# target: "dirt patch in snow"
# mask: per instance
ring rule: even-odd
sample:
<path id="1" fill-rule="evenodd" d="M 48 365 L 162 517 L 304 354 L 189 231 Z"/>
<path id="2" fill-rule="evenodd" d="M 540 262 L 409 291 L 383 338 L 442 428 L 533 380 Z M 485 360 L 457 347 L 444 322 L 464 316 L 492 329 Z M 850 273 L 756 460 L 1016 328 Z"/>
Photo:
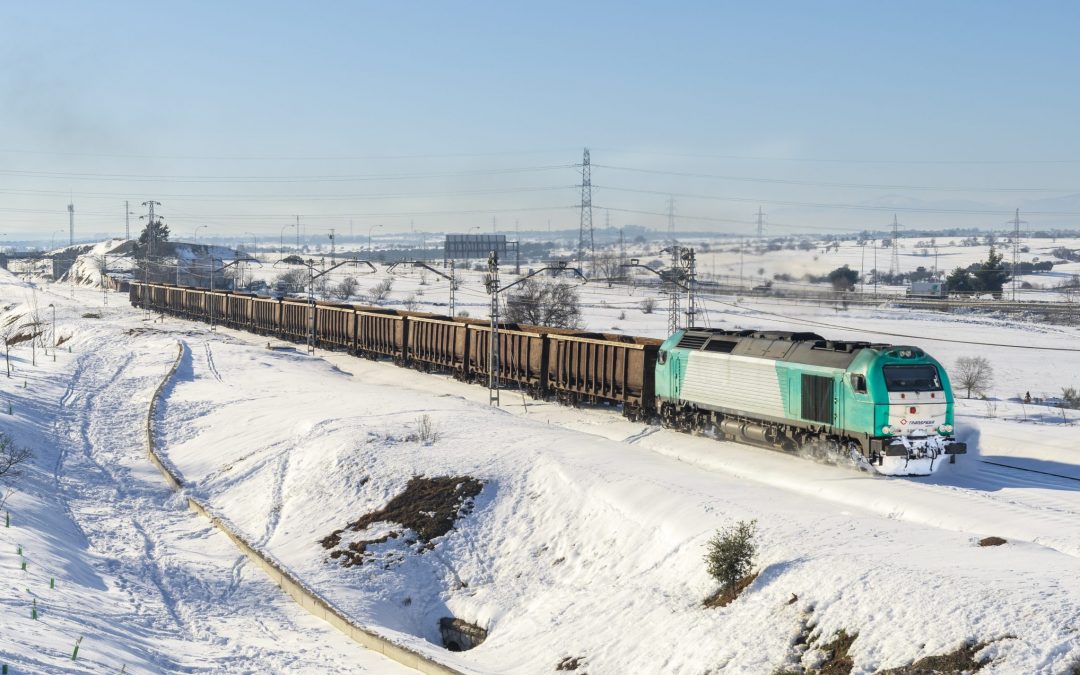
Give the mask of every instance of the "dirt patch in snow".
<path id="1" fill-rule="evenodd" d="M 405 539 L 408 544 L 420 544 L 419 550 L 433 547 L 432 540 L 450 532 L 458 519 L 471 512 L 474 499 L 483 489 L 483 482 L 470 476 L 445 476 L 430 478 L 420 476 L 411 478 L 403 491 L 382 508 L 364 515 L 341 529 L 336 530 L 319 541 L 323 548 L 331 551 L 330 558 L 338 560 L 346 567 L 362 564 L 369 556 L 367 547 L 400 537 L 406 529 L 414 535 Z M 381 537 L 354 541 L 341 549 L 342 536 L 346 531 L 361 532 L 377 523 L 392 523 L 401 527 Z"/>
<path id="2" fill-rule="evenodd" d="M 704 608 L 714 608 L 725 607 L 736 599 L 758 576 L 758 571 L 744 577 L 740 580 L 732 587 L 719 589 L 703 601 Z"/>
<path id="3" fill-rule="evenodd" d="M 584 662 L 584 657 L 578 656 L 576 657 L 564 657 L 556 666 L 556 671 L 576 671 Z"/>
<path id="4" fill-rule="evenodd" d="M 831 642 L 818 648 L 827 655 L 824 662 L 813 672 L 823 675 L 848 675 L 853 668 L 853 660 L 849 655 L 849 650 L 859 634 L 855 633 L 848 635 L 845 630 L 840 630 L 833 637 Z"/>
<path id="5" fill-rule="evenodd" d="M 949 653 L 938 655 L 927 656 L 907 666 L 881 671 L 878 675 L 960 675 L 964 673 L 974 673 L 990 663 L 989 659 L 980 661 L 975 659 L 975 654 L 986 647 L 988 643 L 968 643 Z"/>
<path id="6" fill-rule="evenodd" d="M 984 538 L 979 541 L 979 547 L 985 547 L 998 546 L 1006 544 L 1007 542 L 1005 539 L 994 536 Z"/>

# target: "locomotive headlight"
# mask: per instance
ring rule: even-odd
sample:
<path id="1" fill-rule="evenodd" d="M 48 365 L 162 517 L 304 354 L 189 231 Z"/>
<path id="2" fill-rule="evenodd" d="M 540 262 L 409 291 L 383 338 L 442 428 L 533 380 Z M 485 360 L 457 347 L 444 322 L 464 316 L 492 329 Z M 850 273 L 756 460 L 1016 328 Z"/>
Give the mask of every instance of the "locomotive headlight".
<path id="1" fill-rule="evenodd" d="M 884 425 L 881 430 L 882 434 L 887 435 L 892 435 L 894 432 L 894 428 L 888 425 Z"/>
<path id="2" fill-rule="evenodd" d="M 953 426 L 949 424 L 943 424 L 938 427 L 938 431 L 944 434 L 948 434 L 953 432 Z"/>

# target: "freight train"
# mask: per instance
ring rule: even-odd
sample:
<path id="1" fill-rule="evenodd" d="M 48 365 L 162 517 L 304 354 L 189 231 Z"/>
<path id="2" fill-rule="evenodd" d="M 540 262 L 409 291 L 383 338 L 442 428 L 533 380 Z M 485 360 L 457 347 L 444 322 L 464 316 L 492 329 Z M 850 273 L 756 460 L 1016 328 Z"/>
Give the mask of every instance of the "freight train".
<path id="1" fill-rule="evenodd" d="M 709 433 L 718 438 L 821 457 L 852 459 L 865 468 L 887 475 L 928 475 L 967 450 L 954 436 L 954 400 L 943 366 L 917 347 L 829 340 L 810 332 L 737 331 L 694 328 L 679 330 L 665 340 L 516 324 L 499 324 L 497 377 L 538 397 L 572 405 L 587 403 L 617 405 L 630 420 L 660 423 L 682 431 Z M 387 358 L 402 366 L 448 373 L 464 381 L 488 381 L 492 332 L 488 321 L 392 309 L 186 287 L 167 284 L 132 282 L 128 294 L 133 305 L 156 311 L 373 358 Z"/>

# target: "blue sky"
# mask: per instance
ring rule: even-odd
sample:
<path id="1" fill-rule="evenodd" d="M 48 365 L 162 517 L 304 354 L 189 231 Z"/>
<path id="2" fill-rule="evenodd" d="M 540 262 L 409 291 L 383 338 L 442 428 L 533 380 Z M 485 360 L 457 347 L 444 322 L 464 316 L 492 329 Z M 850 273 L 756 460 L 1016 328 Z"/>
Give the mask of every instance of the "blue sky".
<path id="1" fill-rule="evenodd" d="M 891 221 L 893 207 L 907 227 L 995 226 L 1018 206 L 1032 225 L 1080 226 L 1080 171 L 1078 5 L 1063 2 L 829 3 L 160 3 L 11 3 L 0 6 L 0 231 L 48 234 L 66 226 L 66 203 L 75 201 L 80 231 L 120 233 L 123 200 L 157 199 L 179 235 L 204 222 L 212 232 L 273 236 L 298 213 L 312 229 L 382 224 L 382 231 L 464 231 L 472 227 L 577 227 L 577 168 L 583 146 L 591 147 L 596 205 L 611 208 L 611 223 L 664 227 L 667 195 L 674 195 L 681 226 L 725 232 L 744 231 L 759 203 L 768 211 L 772 233 L 872 227 Z"/>

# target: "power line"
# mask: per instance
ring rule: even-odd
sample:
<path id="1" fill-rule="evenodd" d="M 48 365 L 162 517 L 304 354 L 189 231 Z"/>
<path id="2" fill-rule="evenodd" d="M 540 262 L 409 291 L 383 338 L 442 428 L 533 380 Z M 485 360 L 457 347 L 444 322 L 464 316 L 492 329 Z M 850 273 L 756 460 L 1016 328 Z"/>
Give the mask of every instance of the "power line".
<path id="1" fill-rule="evenodd" d="M 252 194 L 175 194 L 161 193 L 162 198 L 201 201 L 332 201 L 434 197 L 449 197 L 555 191 L 574 189 L 579 185 L 569 184 L 543 186 L 526 186 L 494 189 L 368 194 L 282 194 L 277 192 L 268 195 Z M 77 195 L 90 199 L 113 199 L 126 196 L 131 193 L 85 192 L 75 192 L 64 190 L 0 189 L 0 194 L 41 195 Z"/>
<path id="2" fill-rule="evenodd" d="M 744 182 L 821 187 L 862 189 L 958 192 L 1005 193 L 1024 192 L 1039 193 L 1052 192 L 1071 193 L 1076 192 L 1076 188 L 1008 187 L 974 187 L 936 186 L 901 184 L 872 184 L 841 182 L 828 182 L 788 179 L 769 178 L 689 172 L 631 167 L 603 164 L 593 164 L 598 168 L 620 171 L 640 173 Z"/>
<path id="3" fill-rule="evenodd" d="M 465 158 L 559 154 L 565 154 L 570 149 L 564 148 L 537 150 L 512 150 L 475 153 L 437 153 L 386 155 L 166 155 L 157 155 L 126 153 L 94 153 L 49 151 L 12 148 L 1 148 L 0 153 L 54 156 L 66 156 L 106 158 L 153 159 L 251 161 L 296 161 L 385 160 L 449 158 Z"/>
<path id="4" fill-rule="evenodd" d="M 614 154 L 702 159 L 716 159 L 750 161 L 764 161 L 806 163 L 870 164 L 930 165 L 935 164 L 956 165 L 1067 164 L 1080 164 L 1080 159 L 1063 158 L 1059 159 L 964 159 L 948 160 L 926 159 L 905 160 L 893 159 L 833 158 L 795 157 L 757 156 L 746 155 L 722 154 L 665 153 L 657 152 L 629 151 L 615 149 L 601 148 L 602 152 Z"/>
<path id="5" fill-rule="evenodd" d="M 792 206 L 811 208 L 866 211 L 893 211 L 919 213 L 973 215 L 998 215 L 1008 212 L 1001 209 L 953 209 L 914 207 L 879 206 L 860 204 L 792 201 L 743 197 L 724 197 L 712 195 L 681 193 L 672 193 L 664 191 L 602 185 L 596 186 L 606 190 L 642 194 L 675 196 L 685 198 L 730 202 L 748 203 L 767 203 L 775 205 Z M 1080 212 L 1072 211 L 1032 211 L 1033 214 L 1051 216 L 1080 216 Z"/>
<path id="6" fill-rule="evenodd" d="M 1080 348 L 1056 347 L 1036 346 L 963 340 L 948 338 L 932 337 L 857 328 L 843 325 L 798 318 L 723 301 L 711 299 L 712 302 L 750 312 L 775 317 L 791 322 L 859 333 L 901 338 L 988 347 L 996 347 L 1045 351 L 1068 352 L 1080 352 Z"/>
<path id="7" fill-rule="evenodd" d="M 442 178 L 446 177 L 515 174 L 577 168 L 578 164 L 557 164 L 538 166 L 456 171 L 387 174 L 290 176 L 207 176 L 185 175 L 161 175 L 151 176 L 127 174 L 103 174 L 33 171 L 0 170 L 0 175 L 71 180 L 157 182 L 198 183 L 285 183 L 375 181 L 405 180 L 419 178 Z"/>

